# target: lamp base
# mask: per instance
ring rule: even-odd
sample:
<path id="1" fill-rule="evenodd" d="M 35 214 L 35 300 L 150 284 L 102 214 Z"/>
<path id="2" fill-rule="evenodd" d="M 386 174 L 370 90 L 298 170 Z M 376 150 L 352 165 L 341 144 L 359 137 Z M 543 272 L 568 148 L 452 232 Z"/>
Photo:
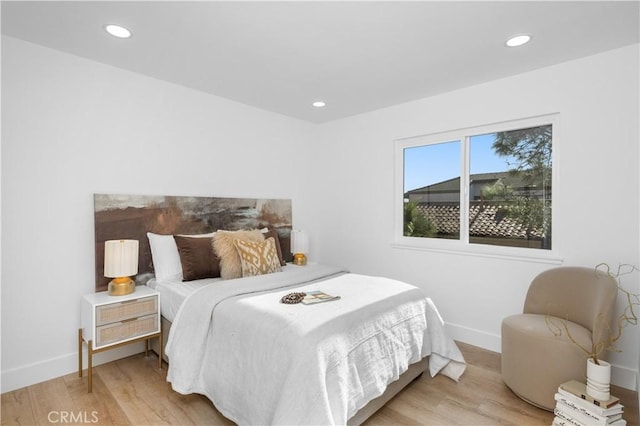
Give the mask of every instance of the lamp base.
<path id="1" fill-rule="evenodd" d="M 301 253 L 295 253 L 293 257 L 293 264 L 300 266 L 308 264 L 307 263 L 307 258 L 305 254 Z"/>
<path id="2" fill-rule="evenodd" d="M 130 294 L 135 291 L 135 282 L 128 277 L 124 277 L 122 278 L 116 278 L 109 282 L 108 287 L 108 294 L 112 296 L 120 296 Z"/>

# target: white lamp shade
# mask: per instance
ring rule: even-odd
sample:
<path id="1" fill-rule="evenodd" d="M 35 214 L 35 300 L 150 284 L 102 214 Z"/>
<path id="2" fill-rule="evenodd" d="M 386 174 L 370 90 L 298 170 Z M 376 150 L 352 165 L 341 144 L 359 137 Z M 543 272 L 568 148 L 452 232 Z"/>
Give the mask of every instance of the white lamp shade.
<path id="1" fill-rule="evenodd" d="M 291 230 L 291 250 L 293 254 L 307 254 L 309 250 L 309 240 L 308 235 L 306 231 L 300 230 Z"/>
<path id="2" fill-rule="evenodd" d="M 123 277 L 129 277 L 137 274 L 138 270 L 138 262 L 139 242 L 136 240 L 111 240 L 105 242 L 104 276 L 112 278 Z"/>

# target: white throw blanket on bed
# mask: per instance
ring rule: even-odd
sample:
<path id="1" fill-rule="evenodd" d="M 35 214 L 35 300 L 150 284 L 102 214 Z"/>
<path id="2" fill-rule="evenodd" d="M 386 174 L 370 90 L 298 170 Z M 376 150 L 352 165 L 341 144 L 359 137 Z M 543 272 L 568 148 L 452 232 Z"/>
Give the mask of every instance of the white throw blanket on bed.
<path id="1" fill-rule="evenodd" d="M 166 349 L 170 361 L 167 379 L 176 391 L 184 394 L 197 393 L 206 395 L 224 415 L 240 424 L 343 424 L 368 402 L 383 393 L 387 385 L 398 378 L 410 365 L 430 355 L 429 365 L 432 376 L 441 371 L 456 381 L 465 369 L 464 360 L 455 343 L 445 334 L 442 321 L 435 307 L 418 288 L 395 280 L 351 274 L 343 274 L 337 269 L 319 265 L 311 265 L 283 273 L 226 281 L 210 285 L 195 292 L 184 302 L 173 323 Z M 340 300 L 311 305 L 289 305 L 278 303 L 281 297 L 289 292 L 318 290 L 341 296 Z"/>

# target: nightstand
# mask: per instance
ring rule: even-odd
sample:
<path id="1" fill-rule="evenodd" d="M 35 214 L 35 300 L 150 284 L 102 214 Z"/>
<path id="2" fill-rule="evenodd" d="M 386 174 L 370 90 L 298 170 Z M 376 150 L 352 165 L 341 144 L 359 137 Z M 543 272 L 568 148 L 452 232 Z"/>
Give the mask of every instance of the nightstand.
<path id="1" fill-rule="evenodd" d="M 82 377 L 82 355 L 83 341 L 88 345 L 88 393 L 92 392 L 92 370 L 93 354 L 143 340 L 145 341 L 145 355 L 148 355 L 149 339 L 158 337 L 159 341 L 158 367 L 162 369 L 162 334 L 159 308 L 160 304 L 160 296 L 158 292 L 146 286 L 137 286 L 133 293 L 122 296 L 110 296 L 106 291 L 85 295 L 81 302 L 81 327 L 78 331 L 78 339 L 79 377 Z"/>

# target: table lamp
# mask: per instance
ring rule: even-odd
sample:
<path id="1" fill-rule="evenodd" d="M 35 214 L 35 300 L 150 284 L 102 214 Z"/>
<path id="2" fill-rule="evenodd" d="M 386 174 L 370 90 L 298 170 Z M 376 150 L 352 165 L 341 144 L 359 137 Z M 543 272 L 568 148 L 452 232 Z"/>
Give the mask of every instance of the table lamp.
<path id="1" fill-rule="evenodd" d="M 139 242 L 136 240 L 110 240 L 105 242 L 104 277 L 113 278 L 108 285 L 108 295 L 117 296 L 129 294 L 135 291 L 135 283 L 130 277 L 136 275 L 138 271 L 138 262 Z"/>
<path id="2" fill-rule="evenodd" d="M 307 261 L 307 257 L 309 242 L 308 235 L 306 231 L 300 230 L 291 230 L 291 247 L 293 255 L 293 263 L 296 265 L 306 265 Z"/>

